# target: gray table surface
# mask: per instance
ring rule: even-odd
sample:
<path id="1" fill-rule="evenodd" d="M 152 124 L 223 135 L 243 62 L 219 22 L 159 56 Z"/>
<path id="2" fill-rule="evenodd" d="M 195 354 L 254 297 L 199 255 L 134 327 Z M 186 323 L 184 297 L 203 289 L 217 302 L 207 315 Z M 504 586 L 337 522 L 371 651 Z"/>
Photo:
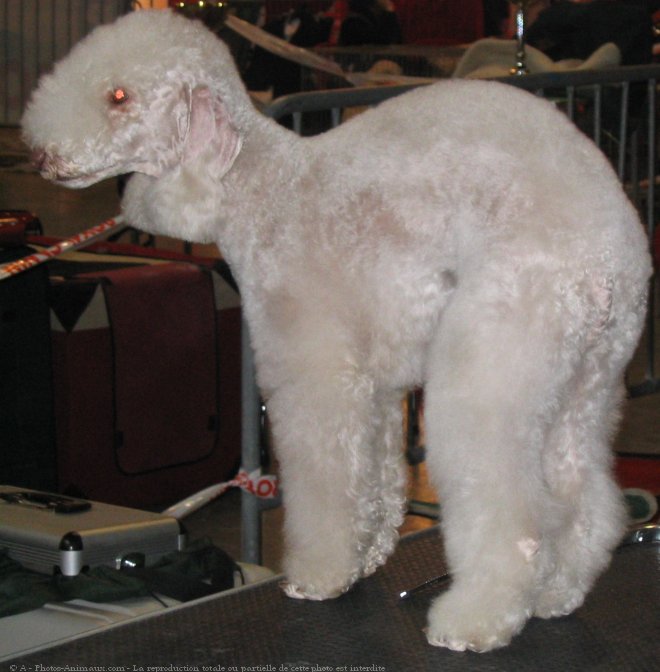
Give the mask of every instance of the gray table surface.
<path id="1" fill-rule="evenodd" d="M 280 590 L 277 579 L 149 616 L 0 665 L 10 672 L 46 670 L 96 669 L 107 672 L 113 667 L 126 672 L 227 672 L 231 670 L 262 672 L 401 672 L 430 670 L 484 672 L 568 671 L 629 672 L 660 672 L 660 546 L 656 544 L 630 546 L 620 549 L 581 609 L 567 617 L 550 620 L 533 619 L 508 648 L 484 654 L 458 653 L 428 646 L 422 631 L 426 622 L 426 611 L 437 590 L 430 589 L 400 603 L 398 593 L 444 571 L 442 544 L 437 531 L 431 530 L 406 537 L 386 566 L 338 599 L 321 603 L 287 599 Z"/>

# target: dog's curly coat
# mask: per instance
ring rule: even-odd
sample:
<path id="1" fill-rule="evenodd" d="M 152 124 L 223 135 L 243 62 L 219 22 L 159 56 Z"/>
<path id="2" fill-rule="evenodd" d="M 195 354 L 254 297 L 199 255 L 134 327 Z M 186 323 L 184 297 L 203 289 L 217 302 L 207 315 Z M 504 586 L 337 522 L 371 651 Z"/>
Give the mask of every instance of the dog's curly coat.
<path id="1" fill-rule="evenodd" d="M 607 563 L 624 527 L 624 506 L 611 474 L 610 443 L 622 395 L 622 373 L 637 342 L 643 320 L 650 262 L 643 230 L 607 161 L 553 105 L 510 87 L 494 83 L 453 81 L 422 88 L 384 104 L 321 136 L 304 140 L 259 114 L 252 106 L 225 45 L 200 25 L 166 11 L 139 11 L 92 33 L 42 81 L 24 116 L 24 131 L 46 178 L 78 188 L 112 175 L 134 171 L 122 205 L 128 220 L 142 229 L 218 244 L 237 277 L 256 355 L 259 385 L 267 401 L 282 470 L 286 510 L 286 566 L 289 596 L 316 599 L 335 597 L 383 563 L 394 548 L 404 506 L 405 472 L 401 454 L 401 393 L 408 386 L 425 385 L 428 465 L 442 500 L 442 526 L 453 586 L 431 606 L 427 639 L 436 646 L 484 651 L 508 643 L 531 615 L 549 617 L 573 612 Z"/>

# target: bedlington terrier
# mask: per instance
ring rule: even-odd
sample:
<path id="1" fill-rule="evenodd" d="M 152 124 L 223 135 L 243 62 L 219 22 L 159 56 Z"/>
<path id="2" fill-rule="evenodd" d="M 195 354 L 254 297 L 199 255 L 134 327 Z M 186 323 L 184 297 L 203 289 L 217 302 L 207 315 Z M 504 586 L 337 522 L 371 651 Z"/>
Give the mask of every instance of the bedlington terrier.
<path id="1" fill-rule="evenodd" d="M 79 187 L 134 170 L 122 203 L 126 219 L 143 230 L 218 244 L 237 278 L 256 356 L 258 381 L 270 414 L 281 471 L 285 504 L 285 591 L 290 597 L 317 600 L 337 597 L 385 562 L 395 547 L 405 505 L 406 472 L 402 454 L 402 392 L 413 386 L 425 386 L 428 468 L 441 497 L 442 529 L 452 585 L 429 609 L 427 636 L 431 645 L 483 651 L 506 645 L 532 615 L 544 618 L 572 613 L 605 567 L 625 525 L 625 508 L 612 476 L 610 444 L 623 394 L 623 372 L 641 332 L 650 267 L 646 236 L 605 157 L 551 104 L 504 84 L 456 80 L 423 87 L 386 102 L 317 137 L 302 139 L 255 110 L 224 44 L 201 25 L 167 11 L 138 11 L 94 31 L 42 80 L 23 117 L 24 131 L 43 176 L 61 185 Z"/>

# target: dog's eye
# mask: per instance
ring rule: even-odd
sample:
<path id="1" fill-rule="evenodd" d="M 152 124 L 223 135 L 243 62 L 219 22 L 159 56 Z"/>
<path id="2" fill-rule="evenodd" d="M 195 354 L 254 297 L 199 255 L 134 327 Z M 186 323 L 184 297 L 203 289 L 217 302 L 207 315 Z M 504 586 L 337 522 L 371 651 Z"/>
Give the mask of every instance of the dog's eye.
<path id="1" fill-rule="evenodd" d="M 124 88 L 116 87 L 110 94 L 110 102 L 115 105 L 122 105 L 126 103 L 129 99 L 128 94 Z"/>

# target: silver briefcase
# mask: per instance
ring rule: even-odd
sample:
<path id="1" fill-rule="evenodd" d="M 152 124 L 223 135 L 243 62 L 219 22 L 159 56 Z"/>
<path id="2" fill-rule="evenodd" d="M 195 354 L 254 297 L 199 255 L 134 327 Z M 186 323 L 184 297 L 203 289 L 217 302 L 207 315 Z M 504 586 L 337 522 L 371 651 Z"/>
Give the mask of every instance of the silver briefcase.
<path id="1" fill-rule="evenodd" d="M 28 568 L 47 574 L 60 573 L 66 576 L 74 576 L 87 567 L 106 565 L 119 568 L 125 559 L 149 566 L 165 554 L 185 548 L 185 531 L 176 519 L 160 514 L 10 486 L 0 485 L 0 549 L 4 549 L 10 557 Z"/>

